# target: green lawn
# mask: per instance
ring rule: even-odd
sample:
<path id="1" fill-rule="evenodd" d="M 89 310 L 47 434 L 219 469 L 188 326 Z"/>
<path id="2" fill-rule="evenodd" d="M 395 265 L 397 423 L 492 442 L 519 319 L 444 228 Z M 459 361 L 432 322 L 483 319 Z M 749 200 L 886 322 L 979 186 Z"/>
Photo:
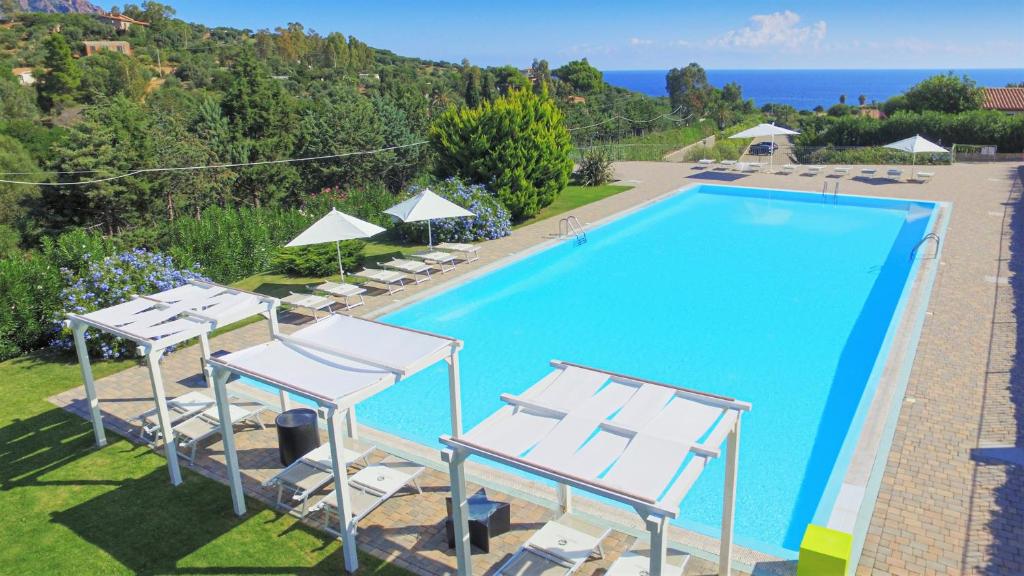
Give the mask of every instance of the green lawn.
<path id="1" fill-rule="evenodd" d="M 565 213 L 582 206 L 628 190 L 632 186 L 618 185 L 607 185 L 592 187 L 571 185 L 566 187 L 553 203 L 541 210 L 537 216 L 513 226 L 517 228 Z M 299 277 L 273 273 L 253 275 L 232 285 L 238 288 L 261 293 L 280 298 L 287 296 L 293 291 L 308 292 L 307 286 L 322 283 L 326 278 Z M 366 260 L 365 265 L 373 267 L 375 262 L 388 260 L 395 257 L 426 251 L 426 246 L 422 245 L 392 243 L 376 241 L 368 241 L 365 250 Z M 351 277 L 346 273 L 346 280 L 361 281 L 358 277 Z M 328 279 L 336 281 L 339 277 L 335 274 Z"/>
<path id="2" fill-rule="evenodd" d="M 40 353 L 0 363 L 0 507 L 0 574 L 156 574 L 179 573 L 204 574 L 339 574 L 342 561 L 339 543 L 249 499 L 249 514 L 239 519 L 232 512 L 228 488 L 184 469 L 185 483 L 174 489 L 169 484 L 164 458 L 108 432 L 109 446 L 95 450 L 90 422 L 53 407 L 45 397 L 81 384 L 78 366 L 74 361 L 48 353 Z M 401 575 L 408 573 L 361 553 L 362 572 Z M 98 378 L 130 366 L 131 362 L 96 362 L 93 367 Z"/>

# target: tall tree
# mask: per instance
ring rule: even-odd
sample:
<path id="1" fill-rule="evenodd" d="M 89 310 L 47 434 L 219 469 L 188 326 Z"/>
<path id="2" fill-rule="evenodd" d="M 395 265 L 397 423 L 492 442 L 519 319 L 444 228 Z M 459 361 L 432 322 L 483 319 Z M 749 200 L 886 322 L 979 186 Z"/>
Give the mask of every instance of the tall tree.
<path id="1" fill-rule="evenodd" d="M 569 62 L 553 71 L 554 75 L 561 81 L 571 87 L 573 93 L 580 95 L 589 95 L 600 91 L 604 85 L 602 72 L 590 65 L 587 59 L 583 59 Z"/>
<path id="2" fill-rule="evenodd" d="M 544 59 L 534 59 L 531 67 L 533 74 L 534 81 L 533 85 L 533 89 L 536 94 L 543 96 L 549 95 L 552 76 L 548 61 Z"/>
<path id="3" fill-rule="evenodd" d="M 482 89 L 482 82 L 481 71 L 478 67 L 474 66 L 465 58 L 462 63 L 463 95 L 466 105 L 472 108 L 479 106 L 484 99 Z"/>
<path id="4" fill-rule="evenodd" d="M 983 90 L 977 87 L 976 83 L 966 75 L 959 78 L 952 73 L 938 75 L 925 79 L 905 92 L 905 104 L 908 109 L 919 112 L 929 110 L 948 113 L 956 113 L 979 109 L 983 99 Z"/>
<path id="5" fill-rule="evenodd" d="M 706 73 L 698 63 L 691 63 L 682 69 L 674 68 L 669 71 L 666 77 L 666 86 L 670 101 L 673 110 L 678 110 L 680 115 L 685 117 L 691 115 L 702 116 L 706 113 L 712 87 L 708 83 Z"/>
<path id="6" fill-rule="evenodd" d="M 44 43 L 44 48 L 46 52 L 44 60 L 45 71 L 40 76 L 37 89 L 40 105 L 43 109 L 49 111 L 58 103 L 73 101 L 82 78 L 82 72 L 79 65 L 72 56 L 70 47 L 64 36 L 58 33 L 50 36 Z"/>

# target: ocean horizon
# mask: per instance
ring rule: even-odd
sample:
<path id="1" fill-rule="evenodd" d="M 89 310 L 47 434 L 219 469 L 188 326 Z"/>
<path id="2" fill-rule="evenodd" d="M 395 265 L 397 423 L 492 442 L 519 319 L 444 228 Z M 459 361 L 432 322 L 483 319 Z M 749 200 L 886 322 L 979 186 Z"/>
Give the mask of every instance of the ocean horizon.
<path id="1" fill-rule="evenodd" d="M 770 103 L 787 104 L 799 109 L 812 109 L 819 105 L 826 108 L 839 102 L 839 96 L 845 94 L 847 104 L 856 104 L 861 93 L 867 97 L 867 102 L 882 102 L 903 92 L 927 77 L 952 71 L 956 75 L 965 74 L 983 87 L 1002 87 L 1011 82 L 1024 82 L 1024 68 L 1007 68 L 1003 69 L 779 69 L 707 69 L 708 82 L 719 88 L 731 81 L 741 85 L 744 98 L 753 98 L 757 107 Z M 605 81 L 612 85 L 654 96 L 666 96 L 665 79 L 668 70 L 603 70 Z"/>

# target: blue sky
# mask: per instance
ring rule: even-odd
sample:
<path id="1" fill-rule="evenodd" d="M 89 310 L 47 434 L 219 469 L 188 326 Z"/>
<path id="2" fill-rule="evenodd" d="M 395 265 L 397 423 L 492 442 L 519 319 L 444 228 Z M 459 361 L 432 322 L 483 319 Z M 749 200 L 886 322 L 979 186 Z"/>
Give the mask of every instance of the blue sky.
<path id="1" fill-rule="evenodd" d="M 755 2 L 726 0 L 644 0 L 559 0 L 502 2 L 455 0 L 301 0 L 169 0 L 183 20 L 253 29 L 272 28 L 296 21 L 321 33 L 339 31 L 403 55 L 457 61 L 465 57 L 478 65 L 528 65 L 534 56 L 546 58 L 554 65 L 585 56 L 601 69 L 661 69 L 697 61 L 707 68 L 1024 68 L 1024 2 L 1019 0 L 919 1 L 892 0 Z"/>

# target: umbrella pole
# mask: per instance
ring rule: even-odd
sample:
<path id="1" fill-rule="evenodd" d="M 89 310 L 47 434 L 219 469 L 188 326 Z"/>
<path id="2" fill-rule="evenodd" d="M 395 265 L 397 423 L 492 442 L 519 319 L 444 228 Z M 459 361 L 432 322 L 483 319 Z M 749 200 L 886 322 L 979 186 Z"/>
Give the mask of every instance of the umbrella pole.
<path id="1" fill-rule="evenodd" d="M 342 259 L 340 249 L 340 241 L 336 241 L 336 248 L 339 268 L 340 278 L 340 282 L 344 283 L 344 275 L 342 263 Z"/>
<path id="2" fill-rule="evenodd" d="M 432 248 L 432 235 L 431 220 L 429 219 L 427 220 L 428 224 L 428 248 Z"/>

